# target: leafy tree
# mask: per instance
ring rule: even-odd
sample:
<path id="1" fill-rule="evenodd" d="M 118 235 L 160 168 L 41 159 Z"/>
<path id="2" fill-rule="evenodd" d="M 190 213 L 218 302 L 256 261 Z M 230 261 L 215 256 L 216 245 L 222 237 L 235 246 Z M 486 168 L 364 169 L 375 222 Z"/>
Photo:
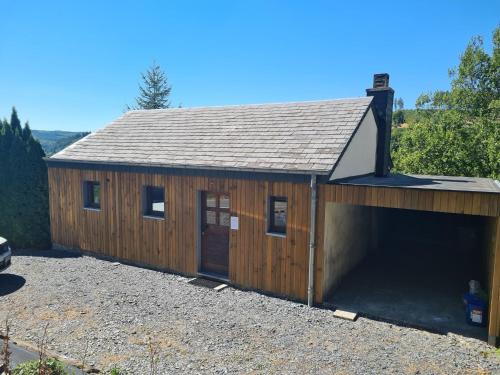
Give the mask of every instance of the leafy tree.
<path id="1" fill-rule="evenodd" d="M 393 125 L 399 126 L 400 125 L 404 123 L 405 123 L 405 114 L 403 110 L 398 110 L 393 113 Z"/>
<path id="2" fill-rule="evenodd" d="M 166 75 L 157 63 L 153 63 L 153 65 L 148 69 L 146 73 L 141 75 L 143 83 L 139 87 L 140 94 L 136 99 L 137 106 L 134 109 L 158 109 L 169 108 L 171 103 L 170 103 L 169 98 L 171 91 L 171 87 L 168 83 L 168 80 Z"/>
<path id="3" fill-rule="evenodd" d="M 401 97 L 399 98 L 395 98 L 394 103 L 394 109 L 393 113 L 392 122 L 393 126 L 398 126 L 406 122 L 404 107 L 404 102 L 402 98 Z"/>
<path id="4" fill-rule="evenodd" d="M 500 130 L 499 123 L 482 117 L 477 117 L 465 120 L 462 114 L 456 111 L 441 111 L 426 119 L 422 119 L 406 129 L 400 129 L 394 133 L 393 150 L 392 155 L 395 169 L 408 173 L 461 176 L 470 176 L 500 178 Z"/>
<path id="5" fill-rule="evenodd" d="M 0 236 L 7 238 L 14 247 L 23 247 L 46 248 L 50 246 L 49 216 L 48 209 L 48 186 L 46 165 L 43 159 L 45 155 L 39 143 L 32 136 L 28 124 L 21 128 L 17 112 L 13 109 L 10 123 L 3 119 L 0 131 Z"/>
<path id="6" fill-rule="evenodd" d="M 464 112 L 469 115 L 474 116 L 493 115 L 499 117 L 500 101 L 500 26 L 493 32 L 493 51 L 491 56 L 484 50 L 482 37 L 475 37 L 470 41 L 461 57 L 459 66 L 449 70 L 448 75 L 452 79 L 450 91 L 437 91 L 433 93 L 422 94 L 417 100 L 416 108 L 452 109 Z"/>
<path id="7" fill-rule="evenodd" d="M 395 133 L 392 153 L 395 170 L 410 173 L 455 175 L 499 178 L 500 172 L 500 26 L 493 32 L 493 50 L 491 55 L 484 50 L 482 38 L 477 37 L 473 38 L 461 56 L 459 66 L 449 71 L 451 82 L 451 90 L 422 94 L 416 101 L 417 112 L 416 121 L 407 128 Z"/>
<path id="8" fill-rule="evenodd" d="M 404 102 L 402 98 L 400 97 L 401 98 L 396 98 L 394 101 L 394 111 L 401 110 L 405 109 L 404 108 Z"/>

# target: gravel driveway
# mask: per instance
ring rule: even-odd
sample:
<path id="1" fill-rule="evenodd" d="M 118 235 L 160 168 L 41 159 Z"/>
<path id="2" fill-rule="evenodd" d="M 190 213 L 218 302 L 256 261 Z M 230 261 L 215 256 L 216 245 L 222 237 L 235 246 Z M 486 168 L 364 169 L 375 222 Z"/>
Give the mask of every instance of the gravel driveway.
<path id="1" fill-rule="evenodd" d="M 344 321 L 333 317 L 331 311 L 317 308 L 311 309 L 301 304 L 231 288 L 218 292 L 189 284 L 187 278 L 58 251 L 42 252 L 24 252 L 13 255 L 13 266 L 6 272 L 21 276 L 27 281 L 16 290 L 0 296 L 0 320 L 10 315 L 12 336 L 25 341 L 35 342 L 48 321 L 51 350 L 74 359 L 80 359 L 88 341 L 89 349 L 88 362 L 103 370 L 114 364 L 134 374 L 145 374 L 144 366 L 148 364 L 147 337 L 151 337 L 159 352 L 160 374 L 177 373 L 223 373 L 374 374 L 388 373 L 407 374 L 500 374 L 500 359 L 485 342 L 453 335 L 439 335 L 361 318 L 354 322 Z M 8 275 L 0 274 L 0 283 Z"/>

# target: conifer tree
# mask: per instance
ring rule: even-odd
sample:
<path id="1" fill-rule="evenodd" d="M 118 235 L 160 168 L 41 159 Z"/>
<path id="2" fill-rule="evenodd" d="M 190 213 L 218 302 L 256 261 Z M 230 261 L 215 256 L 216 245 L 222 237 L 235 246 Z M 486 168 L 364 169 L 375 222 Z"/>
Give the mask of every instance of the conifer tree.
<path id="1" fill-rule="evenodd" d="M 22 132 L 21 123 L 18 117 L 15 107 L 13 107 L 12 110 L 10 125 L 14 133 L 19 134 Z"/>
<path id="2" fill-rule="evenodd" d="M 135 99 L 137 104 L 136 109 L 158 109 L 169 108 L 171 104 L 169 98 L 171 91 L 171 87 L 168 83 L 167 77 L 158 64 L 154 62 L 152 66 L 146 71 L 148 72 L 142 74 L 142 84 L 139 85 L 140 95 Z"/>
<path id="3" fill-rule="evenodd" d="M 33 138 L 28 124 L 21 128 L 21 123 L 15 110 L 13 109 L 10 123 L 5 120 L 1 121 L 0 132 L 0 182 L 0 236 L 7 238 L 14 247 L 29 248 L 45 248 L 50 247 L 50 235 L 49 224 L 47 168 L 43 159 L 45 155 L 38 141 Z"/>
<path id="4" fill-rule="evenodd" d="M 30 127 L 28 122 L 26 122 L 24 127 L 22 131 L 22 136 L 23 140 L 27 142 L 31 137 L 32 135 Z"/>

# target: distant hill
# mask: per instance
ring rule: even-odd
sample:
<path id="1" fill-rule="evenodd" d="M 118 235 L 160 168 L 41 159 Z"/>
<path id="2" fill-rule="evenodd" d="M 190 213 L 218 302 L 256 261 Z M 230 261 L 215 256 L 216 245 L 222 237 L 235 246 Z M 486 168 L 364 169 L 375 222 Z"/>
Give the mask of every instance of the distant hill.
<path id="1" fill-rule="evenodd" d="M 39 141 L 47 156 L 50 156 L 89 134 L 89 132 L 82 132 L 60 131 L 52 131 L 36 130 L 32 130 L 33 137 Z"/>

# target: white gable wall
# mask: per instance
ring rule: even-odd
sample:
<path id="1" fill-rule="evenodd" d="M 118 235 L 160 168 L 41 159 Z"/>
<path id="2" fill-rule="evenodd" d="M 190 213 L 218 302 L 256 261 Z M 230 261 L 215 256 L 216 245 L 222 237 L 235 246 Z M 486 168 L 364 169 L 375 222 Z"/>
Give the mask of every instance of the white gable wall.
<path id="1" fill-rule="evenodd" d="M 372 109 L 370 108 L 348 146 L 332 174 L 330 180 L 340 179 L 353 176 L 369 174 L 375 172 L 376 153 L 377 143 L 377 127 Z"/>

